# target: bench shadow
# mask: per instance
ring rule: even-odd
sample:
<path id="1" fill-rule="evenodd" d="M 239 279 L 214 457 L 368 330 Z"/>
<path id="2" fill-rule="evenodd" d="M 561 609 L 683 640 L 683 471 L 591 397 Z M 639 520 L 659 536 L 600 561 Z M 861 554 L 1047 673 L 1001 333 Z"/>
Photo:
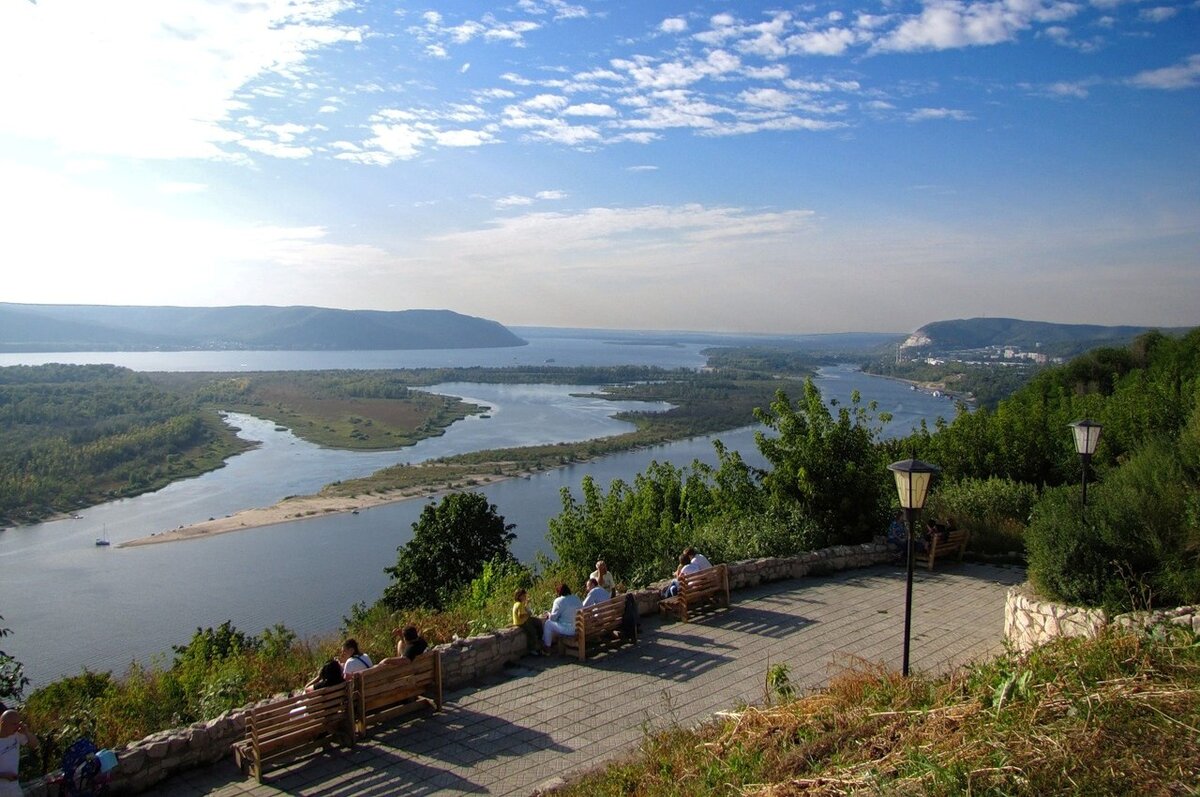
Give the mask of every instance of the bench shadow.
<path id="1" fill-rule="evenodd" d="M 317 793 L 333 797 L 385 797 L 398 794 L 422 796 L 451 791 L 456 793 L 487 794 L 487 788 L 455 773 L 414 760 L 407 756 L 367 741 L 341 755 L 325 755 L 297 764 L 294 770 L 282 772 L 276 776 L 268 775 L 266 785 L 285 794 L 308 795 Z"/>
<path id="2" fill-rule="evenodd" d="M 545 732 L 517 724 L 503 718 L 466 709 L 458 705 L 446 704 L 441 712 L 424 716 L 421 720 L 382 728 L 371 735 L 370 740 L 377 745 L 400 754 L 417 755 L 433 758 L 452 766 L 469 767 L 484 761 L 520 756 L 541 751 L 571 752 L 571 748 L 561 745 Z"/>
<path id="3" fill-rule="evenodd" d="M 688 634 L 676 639 L 660 631 L 651 636 L 641 638 L 635 645 L 622 647 L 593 658 L 589 658 L 586 665 L 595 669 L 626 673 L 652 675 L 661 680 L 681 683 L 686 682 L 734 659 L 730 656 L 710 652 L 692 644 Z M 704 647 L 717 647 L 709 640 L 704 640 Z"/>
<path id="4" fill-rule="evenodd" d="M 783 639 L 813 624 L 814 621 L 804 617 L 754 606 L 739 606 L 735 605 L 734 610 L 711 621 L 708 626 L 775 639 Z"/>

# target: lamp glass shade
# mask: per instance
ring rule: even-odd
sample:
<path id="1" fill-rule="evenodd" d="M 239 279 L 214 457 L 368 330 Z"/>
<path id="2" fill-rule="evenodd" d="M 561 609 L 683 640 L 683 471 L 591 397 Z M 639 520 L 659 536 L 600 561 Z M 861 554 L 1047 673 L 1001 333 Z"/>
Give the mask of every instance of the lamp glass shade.
<path id="1" fill-rule="evenodd" d="M 1089 419 L 1084 419 L 1070 424 L 1073 433 L 1076 452 L 1082 456 L 1090 456 L 1094 454 L 1101 435 L 1102 425 Z"/>
<path id="2" fill-rule="evenodd" d="M 923 508 L 932 476 L 938 470 L 935 466 L 913 459 L 892 463 L 888 467 L 894 474 L 901 507 L 905 509 L 919 510 Z"/>

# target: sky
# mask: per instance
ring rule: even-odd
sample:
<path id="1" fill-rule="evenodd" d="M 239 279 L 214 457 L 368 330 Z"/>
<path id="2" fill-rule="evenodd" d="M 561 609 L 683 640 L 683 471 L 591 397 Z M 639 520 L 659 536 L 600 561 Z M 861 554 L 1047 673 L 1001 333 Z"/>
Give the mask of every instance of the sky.
<path id="1" fill-rule="evenodd" d="M 0 0 L 0 300 L 12 302 L 207 306 L 255 303 L 388 310 L 443 308 L 517 325 L 787 333 L 912 330 L 934 320 L 990 315 L 1081 324 L 1200 325 L 1200 0 L 955 0 L 783 3 L 646 0 L 518 0 L 508 3 L 323 0 Z"/>

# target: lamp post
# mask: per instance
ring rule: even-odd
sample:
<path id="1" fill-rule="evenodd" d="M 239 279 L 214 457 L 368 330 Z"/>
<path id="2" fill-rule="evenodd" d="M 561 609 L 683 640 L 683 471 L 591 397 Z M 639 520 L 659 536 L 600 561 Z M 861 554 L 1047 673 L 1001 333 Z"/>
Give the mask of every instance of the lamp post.
<path id="1" fill-rule="evenodd" d="M 907 543 L 907 568 L 902 675 L 907 678 L 909 672 L 909 662 L 912 594 L 914 559 L 915 521 L 925 502 L 930 482 L 938 467 L 913 459 L 909 459 L 890 464 L 888 468 L 894 475 L 901 506 L 904 510 L 908 528 Z"/>
<path id="2" fill-rule="evenodd" d="M 1102 431 L 1102 425 L 1086 418 L 1069 424 L 1073 432 L 1075 448 L 1081 460 L 1082 482 L 1081 515 L 1081 523 L 1085 521 L 1088 470 L 1091 458 L 1095 451 Z"/>

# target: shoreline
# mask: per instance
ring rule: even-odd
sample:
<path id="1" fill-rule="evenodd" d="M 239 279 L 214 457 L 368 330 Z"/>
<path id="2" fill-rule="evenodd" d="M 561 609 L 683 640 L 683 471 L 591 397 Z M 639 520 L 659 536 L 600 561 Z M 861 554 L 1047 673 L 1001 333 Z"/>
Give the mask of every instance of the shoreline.
<path id="1" fill-rule="evenodd" d="M 317 494 L 287 497 L 270 506 L 245 509 L 219 518 L 212 518 L 114 544 L 114 548 L 128 548 L 209 538 L 233 532 L 249 530 L 338 514 L 355 513 L 375 507 L 420 498 L 432 498 L 450 491 L 446 487 L 417 486 L 409 488 L 392 490 L 382 494 L 365 494 L 353 498 Z M 491 473 L 470 474 L 460 477 L 463 481 L 474 481 L 470 489 L 530 475 L 533 471 L 521 471 L 512 474 L 498 475 Z"/>

